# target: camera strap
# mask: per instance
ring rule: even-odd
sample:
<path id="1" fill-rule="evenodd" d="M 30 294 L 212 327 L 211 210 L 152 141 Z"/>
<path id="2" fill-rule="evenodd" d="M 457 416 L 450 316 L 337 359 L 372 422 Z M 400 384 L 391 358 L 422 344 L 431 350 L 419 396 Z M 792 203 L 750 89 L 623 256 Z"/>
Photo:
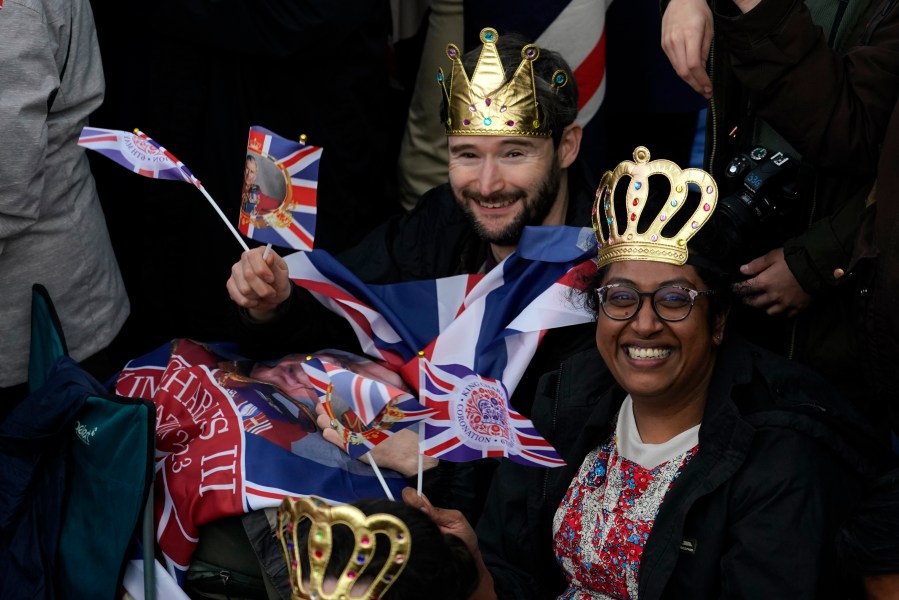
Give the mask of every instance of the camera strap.
<path id="1" fill-rule="evenodd" d="M 838 29 L 849 3 L 849 0 L 840 0 L 831 28 L 830 34 L 828 40 L 828 44 L 831 48 L 835 48 L 835 43 Z"/>

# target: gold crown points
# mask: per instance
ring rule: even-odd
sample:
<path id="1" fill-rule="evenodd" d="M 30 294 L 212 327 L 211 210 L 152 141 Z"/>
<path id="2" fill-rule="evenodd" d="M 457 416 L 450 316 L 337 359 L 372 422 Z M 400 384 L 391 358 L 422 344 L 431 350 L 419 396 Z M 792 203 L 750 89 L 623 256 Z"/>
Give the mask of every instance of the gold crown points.
<path id="1" fill-rule="evenodd" d="M 688 257 L 687 242 L 709 219 L 717 202 L 717 186 L 713 178 L 704 170 L 692 168 L 681 170 L 679 166 L 668 160 L 650 160 L 650 151 L 641 145 L 633 152 L 634 162 L 624 160 L 612 171 L 607 171 L 603 176 L 598 189 L 592 215 L 593 225 L 599 246 L 597 266 L 601 268 L 613 262 L 625 260 L 650 260 L 678 265 L 685 264 Z M 637 228 L 648 197 L 650 175 L 664 175 L 669 179 L 671 192 L 657 215 L 644 232 L 638 232 Z M 672 237 L 663 236 L 662 231 L 670 218 L 684 207 L 690 182 L 700 187 L 700 200 L 692 215 Z M 630 177 L 626 197 L 626 228 L 622 234 L 618 234 L 619 226 L 614 207 L 615 188 L 624 177 Z M 603 239 L 603 225 L 609 230 L 608 238 Z"/>
<path id="2" fill-rule="evenodd" d="M 288 568 L 293 599 L 314 600 L 345 600 L 351 597 L 359 597 L 359 590 L 352 587 L 364 576 L 371 576 L 365 572 L 375 552 L 378 534 L 385 535 L 390 546 L 384 566 L 371 581 L 361 597 L 376 600 L 382 597 L 405 568 L 411 548 L 411 535 L 405 523 L 396 516 L 384 513 L 366 515 L 356 507 L 349 505 L 330 506 L 319 497 L 293 499 L 285 498 L 279 508 L 277 533 Z M 325 576 L 333 545 L 333 527 L 339 524 L 347 526 L 354 536 L 355 542 L 349 561 L 342 570 L 331 592 L 324 591 Z M 297 526 L 306 519 L 310 520 L 307 547 L 310 573 L 303 573 Z"/>
<path id="3" fill-rule="evenodd" d="M 453 63 L 448 89 L 443 70 L 438 68 L 437 79 L 443 90 L 447 109 L 445 127 L 447 135 L 485 135 L 549 137 L 552 131 L 540 130 L 541 124 L 532 63 L 540 56 L 540 50 L 535 44 L 527 44 L 521 50 L 522 61 L 510 79 L 505 82 L 505 71 L 496 47 L 499 36 L 494 28 L 484 28 L 480 33 L 482 49 L 470 81 L 462 63 L 460 49 L 454 44 L 448 43 L 446 53 Z M 568 75 L 562 71 L 555 71 L 552 84 L 555 90 L 562 87 L 568 82 Z"/>
<path id="4" fill-rule="evenodd" d="M 250 141 L 249 145 L 249 149 L 261 154 L 263 146 L 261 142 L 257 138 Z"/>

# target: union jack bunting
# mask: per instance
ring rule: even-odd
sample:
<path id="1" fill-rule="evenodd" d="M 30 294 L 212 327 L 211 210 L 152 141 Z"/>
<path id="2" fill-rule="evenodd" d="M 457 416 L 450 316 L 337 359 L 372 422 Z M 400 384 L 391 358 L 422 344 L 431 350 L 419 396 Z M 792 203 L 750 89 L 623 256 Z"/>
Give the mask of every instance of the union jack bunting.
<path id="1" fill-rule="evenodd" d="M 183 181 L 201 188 L 199 180 L 189 171 L 185 165 L 166 149 L 141 132 L 129 132 L 91 127 L 84 127 L 78 141 L 78 145 L 96 151 L 133 172 L 149 178 Z"/>
<path id="2" fill-rule="evenodd" d="M 239 223 L 239 230 L 248 237 L 272 245 L 306 251 L 313 249 L 316 223 L 318 174 L 322 148 L 288 140 L 262 127 L 252 126 L 249 132 Z"/>
<path id="3" fill-rule="evenodd" d="M 326 357 L 310 357 L 302 366 L 319 395 L 329 417 L 340 424 L 338 429 L 345 449 L 353 458 L 357 458 L 388 438 L 393 433 L 425 418 L 434 412 L 423 406 L 409 393 L 383 382 L 365 376 L 329 362 Z"/>
<path id="4" fill-rule="evenodd" d="M 456 462 L 465 462 L 487 457 L 506 457 L 523 464 L 553 467 L 565 464 L 549 443 L 539 435 L 531 422 L 510 407 L 508 390 L 501 381 L 481 376 L 463 365 L 437 365 L 422 359 L 420 398 L 427 407 L 436 410 L 435 414 L 424 421 L 425 432 L 420 446 L 425 455 Z"/>

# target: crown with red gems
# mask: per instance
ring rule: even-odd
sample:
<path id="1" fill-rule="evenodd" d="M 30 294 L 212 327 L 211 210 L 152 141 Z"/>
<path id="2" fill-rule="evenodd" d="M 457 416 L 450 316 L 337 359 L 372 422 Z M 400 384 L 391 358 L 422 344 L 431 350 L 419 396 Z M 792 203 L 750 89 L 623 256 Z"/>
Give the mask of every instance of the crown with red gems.
<path id="1" fill-rule="evenodd" d="M 624 260 L 648 260 L 679 265 L 685 264 L 688 257 L 687 243 L 709 219 L 717 203 L 718 192 L 716 183 L 708 172 L 694 168 L 682 169 L 673 162 L 666 160 L 650 160 L 650 151 L 640 145 L 633 153 L 634 161 L 623 161 L 615 169 L 604 174 L 598 187 L 592 217 L 599 248 L 597 266 L 601 268 L 611 263 Z M 641 217 L 646 206 L 649 193 L 649 178 L 653 175 L 663 175 L 671 183 L 669 196 L 647 225 Z M 677 231 L 662 233 L 673 217 L 687 205 L 688 186 L 692 183 L 699 187 L 699 201 L 692 214 Z M 616 187 L 624 181 L 627 185 L 624 216 L 619 220 L 614 202 Z"/>
<path id="2" fill-rule="evenodd" d="M 438 69 L 438 82 L 443 89 L 446 111 L 445 131 L 447 135 L 480 135 L 548 137 L 552 134 L 541 122 L 539 104 L 537 100 L 533 62 L 539 58 L 540 50 L 535 44 L 527 44 L 521 50 L 522 61 L 510 79 L 505 81 L 505 71 L 496 46 L 499 36 L 495 29 L 485 28 L 479 33 L 483 48 L 470 80 L 461 61 L 461 52 L 455 44 L 448 44 L 446 51 L 453 64 L 448 86 L 443 70 Z M 555 90 L 568 84 L 568 73 L 558 69 L 552 76 L 551 85 Z"/>
<path id="3" fill-rule="evenodd" d="M 411 537 L 407 525 L 396 516 L 384 513 L 367 515 L 352 505 L 329 505 L 318 497 L 293 499 L 285 498 L 279 508 L 277 533 L 288 568 L 293 599 L 314 600 L 343 600 L 351 598 L 380 599 L 405 568 L 411 547 Z M 333 541 L 333 528 L 337 525 L 344 525 L 352 532 L 355 542 L 350 558 L 341 571 L 333 590 L 327 593 L 324 589 L 325 574 L 331 558 Z M 367 571 L 379 539 L 389 544 L 389 551 L 383 567 L 375 575 Z M 306 550 L 309 572 L 305 574 L 302 547 L 298 540 L 298 527 L 305 519 L 310 521 Z M 367 582 L 354 585 L 364 577 Z M 365 586 L 363 595 L 360 586 Z"/>

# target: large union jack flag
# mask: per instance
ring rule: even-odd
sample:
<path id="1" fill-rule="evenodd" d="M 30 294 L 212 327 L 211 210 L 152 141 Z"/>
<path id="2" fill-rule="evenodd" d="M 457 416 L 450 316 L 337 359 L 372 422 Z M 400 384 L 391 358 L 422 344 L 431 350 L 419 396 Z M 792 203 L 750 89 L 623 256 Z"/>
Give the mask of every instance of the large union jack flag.
<path id="1" fill-rule="evenodd" d="M 595 237 L 591 229 L 566 226 L 526 227 L 517 250 L 488 273 L 383 285 L 366 285 L 325 251 L 299 252 L 286 257 L 290 278 L 299 286 L 307 289 L 323 304 L 349 321 L 365 353 L 382 360 L 401 372 L 408 385 L 416 390 L 419 385 L 419 358 L 426 358 L 438 364 L 462 364 L 470 367 L 483 376 L 501 379 L 511 393 L 515 389 L 545 330 L 592 321 L 593 316 L 570 297 L 594 268 L 593 260 Z"/>
<path id="2" fill-rule="evenodd" d="M 288 140 L 262 127 L 254 126 L 249 130 L 244 187 L 242 193 L 239 226 L 240 232 L 252 239 L 277 246 L 303 250 L 313 249 L 316 223 L 318 174 L 322 148 Z"/>
<path id="3" fill-rule="evenodd" d="M 457 462 L 462 462 L 491 457 L 507 457 L 524 464 L 554 467 L 566 464 L 548 442 L 540 436 L 530 421 L 510 407 L 508 391 L 501 381 L 481 376 L 463 365 L 436 365 L 424 360 L 421 364 L 420 400 L 436 412 L 424 422 L 425 431 L 422 440 L 422 450 L 425 455 Z"/>
<path id="4" fill-rule="evenodd" d="M 421 394 L 421 368 L 425 361 L 433 365 L 457 365 L 502 388 L 501 396 L 507 399 L 517 386 L 547 329 L 590 322 L 594 316 L 572 297 L 594 270 L 595 236 L 588 227 L 527 227 L 516 250 L 489 273 L 386 285 L 367 286 L 327 253 L 320 251 L 294 253 L 286 258 L 291 279 L 350 322 L 365 353 L 383 360 L 401 373 L 407 384 Z M 531 434 L 532 427 L 515 416 L 507 420 L 519 429 L 510 429 L 509 441 L 502 451 L 526 461 L 550 464 L 553 456 L 534 454 L 541 442 Z M 470 460 L 472 452 L 453 453 L 454 460 Z M 456 387 L 452 386 L 442 394 L 448 402 Z M 491 445 L 489 452 L 501 451 Z"/>

